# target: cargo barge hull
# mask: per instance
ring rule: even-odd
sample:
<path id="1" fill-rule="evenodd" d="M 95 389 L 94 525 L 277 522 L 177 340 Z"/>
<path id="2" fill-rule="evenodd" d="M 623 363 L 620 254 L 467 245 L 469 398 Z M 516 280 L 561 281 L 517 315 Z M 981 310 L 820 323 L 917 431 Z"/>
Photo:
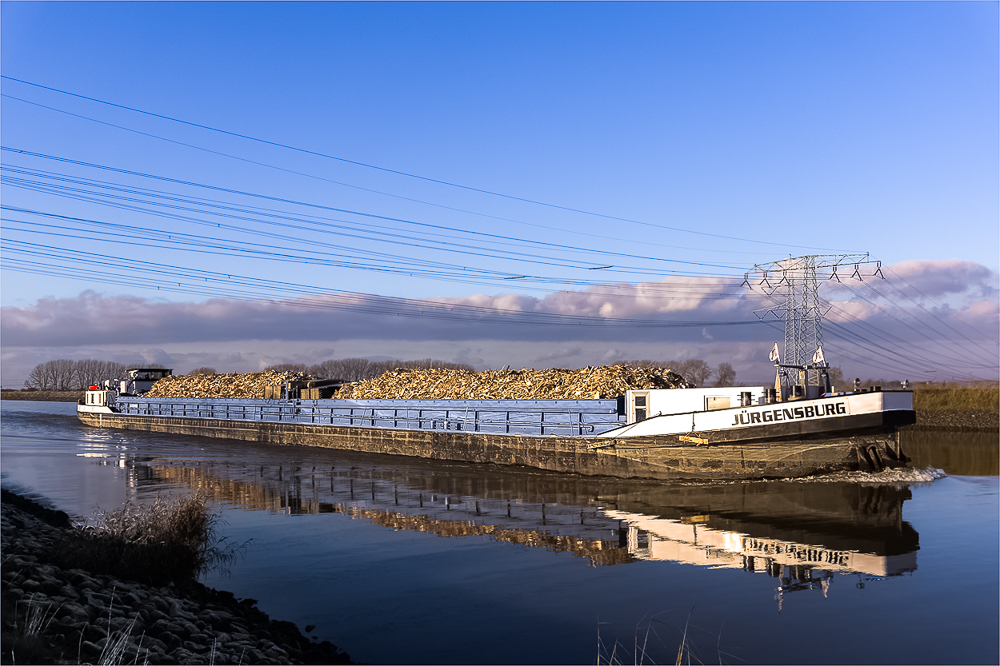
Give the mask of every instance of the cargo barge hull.
<path id="1" fill-rule="evenodd" d="M 907 459 L 899 447 L 894 420 L 864 416 L 863 423 L 841 423 L 846 429 L 840 432 L 810 432 L 808 427 L 787 429 L 784 434 L 745 431 L 746 438 L 711 441 L 713 433 L 621 438 L 556 436 L 523 436 L 447 430 L 415 430 L 171 416 L 151 416 L 102 411 L 79 410 L 78 417 L 86 425 L 241 440 L 278 445 L 301 445 L 362 452 L 474 463 L 519 466 L 581 475 L 670 480 L 722 480 L 791 478 L 838 471 L 875 471 L 904 464 Z"/>

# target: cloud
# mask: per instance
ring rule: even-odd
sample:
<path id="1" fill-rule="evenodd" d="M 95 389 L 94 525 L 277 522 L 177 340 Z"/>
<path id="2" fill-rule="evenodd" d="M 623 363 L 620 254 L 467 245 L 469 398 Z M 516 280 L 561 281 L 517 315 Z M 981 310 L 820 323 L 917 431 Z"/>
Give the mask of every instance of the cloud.
<path id="1" fill-rule="evenodd" d="M 283 300 L 247 300 L 213 299 L 198 303 L 172 303 L 127 296 L 106 297 L 89 290 L 74 298 L 46 298 L 29 307 L 0 307 L 0 331 L 4 346 L 74 346 L 97 344 L 142 342 L 149 346 L 170 342 L 205 342 L 254 339 L 297 340 L 336 340 L 376 335 L 382 339 L 419 340 L 517 339 L 522 340 L 559 340 L 571 331 L 574 339 L 618 340 L 628 328 L 628 336 L 645 340 L 665 335 L 654 331 L 659 321 L 674 339 L 696 336 L 698 332 L 685 330 L 686 322 L 695 319 L 700 328 L 717 322 L 742 321 L 753 324 L 750 305 L 738 299 L 725 308 L 710 300 L 721 283 L 713 277 L 698 283 L 689 278 L 680 281 L 557 292 L 540 299 L 517 294 L 483 295 L 415 301 L 377 297 L 361 294 L 316 296 Z"/>
<path id="2" fill-rule="evenodd" d="M 783 323 L 770 315 L 763 324 L 752 313 L 767 308 L 781 314 L 782 292 L 767 295 L 756 289 L 736 288 L 733 281 L 722 278 L 670 278 L 661 281 L 566 290 L 539 297 L 513 293 L 444 298 L 421 302 L 352 293 L 283 300 L 212 299 L 195 303 L 174 303 L 129 296 L 105 296 L 89 290 L 74 298 L 45 298 L 28 307 L 0 307 L 4 383 L 28 372 L 34 364 L 57 358 L 92 358 L 173 365 L 183 371 L 202 366 L 234 371 L 258 370 L 281 362 L 309 363 L 354 356 L 408 359 L 429 357 L 470 364 L 477 368 L 558 364 L 576 367 L 628 359 L 678 360 L 702 358 L 714 366 L 723 361 L 733 363 L 742 378 L 767 375 L 766 355 L 774 341 L 784 339 Z M 828 357 L 834 364 L 857 366 L 848 373 L 868 376 L 905 370 L 912 378 L 925 367 L 957 376 L 996 376 L 999 315 L 997 273 L 970 261 L 904 262 L 884 269 L 887 280 L 868 279 L 861 283 L 824 281 L 819 292 L 832 306 L 823 325 Z"/>
<path id="3" fill-rule="evenodd" d="M 536 356 L 532 361 L 537 364 L 544 364 L 558 362 L 564 362 L 570 359 L 580 358 L 584 353 L 582 346 L 573 346 L 571 347 L 564 347 Z"/>
<path id="4" fill-rule="evenodd" d="M 451 297 L 437 300 L 454 304 L 531 313 L 551 313 L 567 315 L 612 318 L 641 317 L 692 312 L 711 313 L 733 313 L 747 298 L 754 298 L 754 294 L 735 289 L 731 278 L 713 277 L 670 277 L 657 282 L 631 283 L 597 286 L 578 291 L 563 290 L 539 298 L 513 294 L 487 295 L 479 294 L 463 297 Z M 719 295 L 732 294 L 727 298 Z"/>
<path id="5" fill-rule="evenodd" d="M 934 261 L 913 260 L 901 262 L 881 268 L 886 280 L 882 280 L 877 276 L 865 274 L 864 280 L 867 285 L 890 298 L 901 298 L 924 302 L 931 300 L 945 299 L 948 303 L 957 297 L 957 302 L 966 302 L 977 299 L 996 299 L 1000 290 L 1000 276 L 994 271 L 977 263 L 955 259 Z M 862 286 L 854 279 L 842 277 L 840 292 L 853 292 L 855 287 Z"/>

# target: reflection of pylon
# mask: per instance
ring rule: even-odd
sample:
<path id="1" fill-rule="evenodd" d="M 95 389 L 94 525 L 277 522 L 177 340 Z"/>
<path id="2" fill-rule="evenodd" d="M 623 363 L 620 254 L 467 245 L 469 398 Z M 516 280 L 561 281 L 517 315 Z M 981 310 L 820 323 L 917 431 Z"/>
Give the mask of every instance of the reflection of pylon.
<path id="1" fill-rule="evenodd" d="M 833 269 L 829 279 L 841 280 L 837 275 L 837 267 L 853 264 L 860 279 L 859 264 L 873 263 L 867 254 L 841 255 L 807 255 L 754 266 L 756 271 L 764 276 L 759 285 L 770 295 L 782 289 L 784 300 L 778 306 L 758 311 L 758 316 L 763 319 L 767 314 L 772 314 L 775 318 L 784 320 L 784 345 L 782 365 L 803 366 L 811 364 L 815 353 L 822 348 L 822 318 L 825 313 L 823 304 L 818 293 L 817 269 Z M 802 377 L 783 375 L 782 384 L 819 384 L 819 370 L 805 370 Z M 767 279 L 768 274 L 775 275 L 780 272 L 781 280 L 773 285 Z"/>

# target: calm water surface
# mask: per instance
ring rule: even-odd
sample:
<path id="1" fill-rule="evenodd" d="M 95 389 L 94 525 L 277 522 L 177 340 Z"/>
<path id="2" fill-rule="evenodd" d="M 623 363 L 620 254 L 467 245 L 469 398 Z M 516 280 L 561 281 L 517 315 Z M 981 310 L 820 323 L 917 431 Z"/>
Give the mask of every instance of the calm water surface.
<path id="1" fill-rule="evenodd" d="M 691 663 L 1000 663 L 1000 501 L 996 434 L 918 433 L 908 435 L 915 468 L 876 475 L 854 474 L 789 482 L 690 484 L 615 481 L 500 468 L 85 427 L 76 420 L 73 403 L 2 402 L 0 461 L 4 486 L 36 493 L 77 517 L 166 493 L 209 492 L 222 512 L 221 534 L 234 543 L 248 542 L 244 558 L 204 582 L 255 600 L 273 617 L 290 620 L 368 663 L 515 663 L 674 662 L 685 633 Z"/>

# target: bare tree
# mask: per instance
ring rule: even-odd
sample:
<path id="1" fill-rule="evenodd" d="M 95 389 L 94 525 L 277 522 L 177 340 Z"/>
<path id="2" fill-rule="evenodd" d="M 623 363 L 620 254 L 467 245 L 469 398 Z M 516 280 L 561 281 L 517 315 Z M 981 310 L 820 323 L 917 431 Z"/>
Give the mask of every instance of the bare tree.
<path id="1" fill-rule="evenodd" d="M 25 382 L 25 387 L 40 390 L 49 390 L 49 383 L 46 371 L 45 364 L 38 364 L 30 372 Z"/>
<path id="2" fill-rule="evenodd" d="M 346 359 L 331 359 L 309 367 L 307 372 L 319 378 L 330 379 L 340 379 L 346 381 L 359 381 L 373 378 L 387 372 L 399 369 L 419 369 L 436 368 L 459 369 L 470 371 L 475 371 L 470 365 L 442 361 L 435 359 L 425 359 L 405 361 L 398 360 L 372 361 L 362 358 L 348 358 Z"/>
<path id="3" fill-rule="evenodd" d="M 640 360 L 622 361 L 626 365 L 643 368 L 662 368 L 671 370 L 680 375 L 695 387 L 704 386 L 713 373 L 711 369 L 705 361 L 700 359 L 692 359 L 685 361 L 656 361 L 646 359 Z"/>
<path id="4" fill-rule="evenodd" d="M 372 363 L 367 359 L 361 358 L 349 358 L 336 361 L 339 365 L 339 373 L 338 377 L 347 381 L 356 381 L 370 378 L 379 373 L 379 370 L 371 367 Z"/>
<path id="5" fill-rule="evenodd" d="M 275 365 L 269 366 L 264 369 L 265 371 L 284 372 L 300 372 L 304 373 L 308 370 L 306 364 L 277 364 Z"/>
<path id="6" fill-rule="evenodd" d="M 214 375 L 218 373 L 214 368 L 208 367 L 201 367 L 193 370 L 188 374 L 193 375 Z"/>
<path id="7" fill-rule="evenodd" d="M 734 386 L 736 381 L 736 372 L 729 363 L 724 362 L 720 363 L 716 371 L 716 380 L 714 385 L 717 387 Z"/>
<path id="8" fill-rule="evenodd" d="M 106 379 L 118 379 L 124 377 L 126 367 L 120 363 L 88 359 L 77 361 L 66 359 L 58 359 L 37 365 L 30 373 L 25 383 L 26 387 L 42 390 L 81 390 L 91 385 L 99 384 Z"/>
<path id="9" fill-rule="evenodd" d="M 73 390 L 77 388 L 76 365 L 74 361 L 67 359 L 58 359 L 37 365 L 29 374 L 26 386 L 42 390 Z"/>
<path id="10" fill-rule="evenodd" d="M 674 366 L 674 362 L 655 361 L 646 359 L 638 360 L 620 361 L 619 363 L 629 366 L 644 368 L 669 368 L 675 370 Z"/>
<path id="11" fill-rule="evenodd" d="M 682 376 L 696 387 L 700 387 L 705 385 L 712 373 L 710 366 L 704 360 L 698 359 L 692 359 L 685 361 L 672 363 L 669 367 Z"/>
<path id="12" fill-rule="evenodd" d="M 838 390 L 838 385 L 840 390 L 847 390 L 848 388 L 844 381 L 843 370 L 839 366 L 829 368 L 828 373 L 832 388 L 834 391 Z M 852 384 L 851 388 L 853 388 Z"/>
<path id="13" fill-rule="evenodd" d="M 473 372 L 474 368 L 466 364 L 447 362 L 429 358 L 425 359 L 396 362 L 391 361 L 388 363 L 397 363 L 396 367 L 401 367 L 407 369 L 449 369 L 464 370 Z"/>
<path id="14" fill-rule="evenodd" d="M 76 378 L 77 388 L 83 389 L 91 385 L 99 385 L 105 380 L 123 379 L 125 376 L 126 366 L 120 363 L 88 359 L 76 362 Z"/>

